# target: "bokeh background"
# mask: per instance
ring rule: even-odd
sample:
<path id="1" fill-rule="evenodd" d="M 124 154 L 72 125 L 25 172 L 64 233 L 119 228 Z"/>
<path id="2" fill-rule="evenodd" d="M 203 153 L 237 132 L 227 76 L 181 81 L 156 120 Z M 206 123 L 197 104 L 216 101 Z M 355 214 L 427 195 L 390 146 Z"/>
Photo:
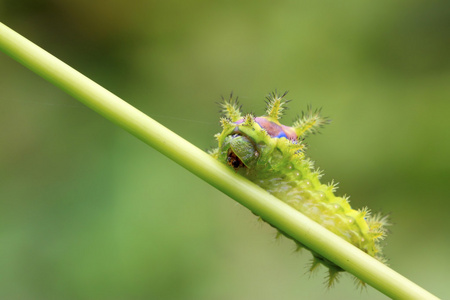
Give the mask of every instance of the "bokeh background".
<path id="1" fill-rule="evenodd" d="M 265 95 L 274 90 L 289 90 L 290 108 L 284 120 L 288 124 L 309 104 L 319 108 L 334 121 L 321 134 L 308 138 L 309 154 L 326 173 L 325 179 L 341 182 L 338 193 L 351 195 L 352 205 L 389 213 L 393 224 L 384 250 L 392 268 L 442 298 L 450 298 L 448 279 L 450 244 L 450 182 L 450 1 L 250 1 L 0 0 L 0 20 L 204 150 L 214 146 L 213 134 L 219 131 L 217 102 L 232 91 L 239 96 L 245 110 L 262 114 Z M 387 299 L 371 287 L 361 292 L 355 287 L 350 276 L 343 276 L 339 284 L 327 291 L 323 270 L 311 278 L 305 275 L 310 253 L 294 253 L 294 244 L 286 239 L 274 240 L 275 231 L 259 221 L 243 207 L 4 55 L 0 52 L 0 299 Z"/>

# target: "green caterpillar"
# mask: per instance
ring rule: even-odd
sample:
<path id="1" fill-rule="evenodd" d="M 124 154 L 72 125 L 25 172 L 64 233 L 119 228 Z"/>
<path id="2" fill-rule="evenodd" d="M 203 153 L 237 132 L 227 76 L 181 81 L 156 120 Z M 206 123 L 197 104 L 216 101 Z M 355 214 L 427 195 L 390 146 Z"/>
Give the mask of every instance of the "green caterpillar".
<path id="1" fill-rule="evenodd" d="M 266 116 L 256 117 L 250 114 L 242 116 L 238 102 L 231 97 L 222 104 L 224 116 L 220 120 L 223 131 L 217 134 L 218 148 L 213 150 L 211 154 L 220 161 L 232 167 L 239 173 L 310 218 L 365 252 L 381 261 L 384 261 L 381 251 L 380 241 L 385 237 L 387 220 L 379 214 L 371 215 L 369 209 L 365 208 L 358 210 L 352 209 L 346 197 L 338 197 L 334 195 L 336 183 L 323 184 L 319 181 L 323 173 L 313 167 L 313 162 L 306 157 L 303 139 L 309 134 L 317 132 L 319 128 L 328 123 L 328 119 L 320 116 L 320 110 L 313 111 L 310 106 L 291 127 L 282 125 L 279 121 L 288 101 L 284 99 L 287 94 L 279 95 L 275 92 L 267 96 Z M 309 271 L 315 270 L 318 265 L 322 264 L 329 268 L 328 286 L 332 286 L 338 275 L 343 269 L 309 249 L 314 257 Z M 307 248 L 296 241 L 299 248 Z"/>

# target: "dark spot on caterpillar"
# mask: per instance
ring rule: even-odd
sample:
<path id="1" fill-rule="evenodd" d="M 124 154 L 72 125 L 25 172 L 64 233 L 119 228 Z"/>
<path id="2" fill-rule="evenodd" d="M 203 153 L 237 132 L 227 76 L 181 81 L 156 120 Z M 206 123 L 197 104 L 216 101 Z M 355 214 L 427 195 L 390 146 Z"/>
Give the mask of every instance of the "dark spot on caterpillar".
<path id="1" fill-rule="evenodd" d="M 228 150 L 227 159 L 227 164 L 231 166 L 236 170 L 237 170 L 241 167 L 246 167 L 245 165 L 235 153 L 230 149 Z"/>

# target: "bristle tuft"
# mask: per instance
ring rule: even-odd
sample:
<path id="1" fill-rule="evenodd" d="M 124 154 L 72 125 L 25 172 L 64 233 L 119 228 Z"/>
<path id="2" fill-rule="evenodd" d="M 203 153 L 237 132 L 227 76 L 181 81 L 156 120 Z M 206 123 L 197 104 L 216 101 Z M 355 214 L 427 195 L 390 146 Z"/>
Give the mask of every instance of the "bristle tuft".
<path id="1" fill-rule="evenodd" d="M 339 280 L 340 270 L 333 268 L 329 268 L 329 272 L 327 278 L 327 286 L 328 288 L 332 288 Z"/>
<path id="2" fill-rule="evenodd" d="M 241 106 L 238 101 L 238 97 L 237 97 L 233 99 L 233 93 L 231 93 L 229 99 L 225 100 L 222 95 L 222 103 L 220 103 L 221 108 L 221 112 L 223 113 L 225 117 L 229 119 L 233 122 L 235 122 L 242 118 L 241 113 Z"/>
<path id="3" fill-rule="evenodd" d="M 307 110 L 302 112 L 302 116 L 298 118 L 298 120 L 294 122 L 293 128 L 294 127 L 299 138 L 307 136 L 309 134 L 314 134 L 318 133 L 320 128 L 331 122 L 327 117 L 322 117 L 320 114 L 322 109 L 313 110 L 311 106 L 307 105 Z"/>
<path id="4" fill-rule="evenodd" d="M 266 102 L 267 106 L 266 111 L 267 116 L 274 119 L 279 120 L 283 114 L 283 112 L 286 108 L 286 104 L 290 101 L 288 100 L 284 100 L 284 98 L 287 94 L 287 90 L 284 94 L 280 95 L 275 91 L 270 94 L 266 97 L 267 101 Z"/>

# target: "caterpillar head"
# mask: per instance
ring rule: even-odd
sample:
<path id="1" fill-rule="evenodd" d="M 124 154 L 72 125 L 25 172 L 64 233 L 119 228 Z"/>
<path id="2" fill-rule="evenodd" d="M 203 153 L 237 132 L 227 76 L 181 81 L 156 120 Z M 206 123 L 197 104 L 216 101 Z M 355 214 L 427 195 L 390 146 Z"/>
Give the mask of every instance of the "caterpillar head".
<path id="1" fill-rule="evenodd" d="M 228 119 L 222 119 L 223 132 L 218 136 L 219 144 L 219 151 L 218 156 L 219 160 L 224 162 L 231 166 L 236 170 L 243 168 L 248 168 L 250 169 L 255 167 L 263 149 L 264 149 L 263 136 L 260 128 L 256 125 L 252 116 L 248 115 L 248 116 L 235 122 Z"/>
<path id="2" fill-rule="evenodd" d="M 224 155 L 226 151 L 226 163 L 236 169 L 243 167 L 252 167 L 256 165 L 256 162 L 259 156 L 259 153 L 252 141 L 247 137 L 240 134 L 234 134 L 226 137 L 222 146 Z"/>
<path id="3" fill-rule="evenodd" d="M 270 158 L 277 157 L 277 149 L 288 149 L 292 155 L 299 153 L 304 149 L 301 139 L 309 133 L 315 133 L 319 127 L 328 122 L 328 120 L 319 116 L 319 111 L 312 112 L 309 107 L 307 113 L 303 113 L 302 117 L 297 120 L 292 127 L 281 124 L 279 120 L 287 102 L 284 98 L 286 93 L 281 96 L 274 93 L 267 97 L 267 107 L 265 116 L 255 117 L 249 114 L 244 117 L 241 116 L 241 112 L 237 100 L 230 99 L 222 104 L 225 115 L 221 120 L 223 131 L 216 136 L 219 143 L 219 148 L 215 156 L 221 161 L 231 166 L 236 170 L 243 169 L 254 169 L 258 166 L 265 166 L 272 161 L 276 161 Z"/>
<path id="4" fill-rule="evenodd" d="M 236 170 L 243 168 L 254 169 L 259 164 L 265 164 L 265 158 L 274 151 L 278 143 L 277 138 L 284 138 L 285 142 L 297 144 L 297 136 L 293 128 L 281 124 L 276 120 L 272 120 L 268 117 L 254 117 L 249 115 L 232 123 L 230 120 L 223 120 L 222 123 L 224 130 L 219 137 L 219 160 L 225 162 Z"/>

